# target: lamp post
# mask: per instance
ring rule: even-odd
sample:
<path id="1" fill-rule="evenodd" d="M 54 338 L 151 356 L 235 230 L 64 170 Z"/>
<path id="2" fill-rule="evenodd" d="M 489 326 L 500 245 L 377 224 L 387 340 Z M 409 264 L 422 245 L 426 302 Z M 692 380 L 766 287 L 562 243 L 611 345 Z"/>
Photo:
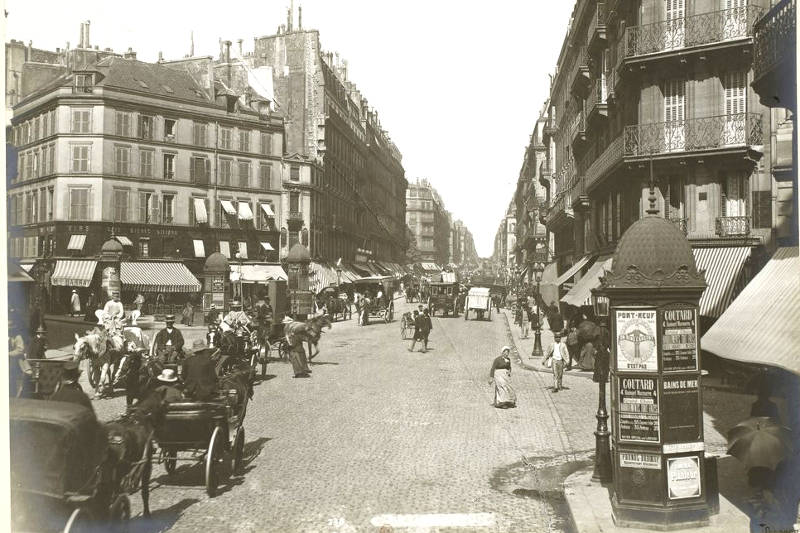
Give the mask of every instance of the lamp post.
<path id="1" fill-rule="evenodd" d="M 339 290 L 341 285 L 341 274 L 342 270 L 341 266 L 338 266 L 338 264 L 336 269 L 337 275 L 337 294 Z"/>
<path id="2" fill-rule="evenodd" d="M 534 346 L 531 355 L 532 358 L 540 358 L 543 356 L 543 352 L 541 338 L 541 326 L 540 307 L 537 301 L 537 323 L 535 333 Z M 540 285 L 545 265 L 541 262 L 534 262 L 532 266 L 532 270 L 534 274 L 537 285 L 537 294 L 541 302 L 540 289 Z"/>
<path id="3" fill-rule="evenodd" d="M 239 295 L 239 299 L 242 304 L 242 309 L 244 309 L 243 287 L 242 280 L 242 268 L 243 260 L 241 256 L 240 252 L 235 252 L 234 256 L 237 261 L 238 267 L 238 275 Z"/>
<path id="4" fill-rule="evenodd" d="M 610 347 L 606 333 L 607 320 L 609 315 L 609 298 L 601 293 L 600 295 L 595 288 L 592 292 L 592 302 L 595 318 L 602 323 L 602 333 L 598 353 L 602 353 L 603 357 L 596 358 L 594 375 L 599 387 L 599 397 L 597 415 L 597 427 L 595 432 L 596 442 L 595 464 L 592 479 L 593 481 L 606 482 L 611 481 L 610 434 L 608 430 L 608 415 L 606 405 L 606 383 L 609 372 Z"/>

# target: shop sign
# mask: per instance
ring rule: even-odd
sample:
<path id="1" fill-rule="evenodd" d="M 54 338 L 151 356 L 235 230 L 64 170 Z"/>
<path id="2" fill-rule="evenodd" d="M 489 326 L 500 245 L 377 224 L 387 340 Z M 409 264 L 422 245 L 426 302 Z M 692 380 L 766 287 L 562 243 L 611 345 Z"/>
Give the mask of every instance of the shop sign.
<path id="1" fill-rule="evenodd" d="M 615 309 L 616 337 L 616 363 L 618 371 L 638 372 L 645 371 L 658 371 L 657 324 L 657 313 L 655 309 Z"/>
<path id="2" fill-rule="evenodd" d="M 673 500 L 699 497 L 701 493 L 700 459 L 698 456 L 667 458 L 668 492 L 669 498 Z"/>
<path id="3" fill-rule="evenodd" d="M 696 309 L 692 308 L 665 309 L 661 315 L 662 337 L 662 358 L 664 371 L 678 371 L 697 370 L 698 361 L 697 354 L 697 324 Z"/>
<path id="4" fill-rule="evenodd" d="M 619 388 L 619 401 L 617 413 L 617 419 L 619 431 L 619 440 L 633 442 L 660 442 L 659 409 L 658 387 L 657 378 L 643 377 L 631 378 L 618 378 Z"/>
<path id="5" fill-rule="evenodd" d="M 701 429 L 699 390 L 699 382 L 696 375 L 676 377 L 665 377 L 663 381 L 662 403 L 664 407 L 663 412 L 665 437 L 664 441 L 677 442 L 693 442 L 701 439 Z"/>
<path id="6" fill-rule="evenodd" d="M 644 469 L 661 470 L 661 456 L 657 454 L 642 453 L 636 452 L 620 452 L 619 457 L 619 463 L 622 468 L 637 468 Z"/>
<path id="7" fill-rule="evenodd" d="M 211 291 L 217 293 L 215 292 L 220 292 L 220 293 L 224 292 L 224 276 L 216 275 L 211 277 Z"/>

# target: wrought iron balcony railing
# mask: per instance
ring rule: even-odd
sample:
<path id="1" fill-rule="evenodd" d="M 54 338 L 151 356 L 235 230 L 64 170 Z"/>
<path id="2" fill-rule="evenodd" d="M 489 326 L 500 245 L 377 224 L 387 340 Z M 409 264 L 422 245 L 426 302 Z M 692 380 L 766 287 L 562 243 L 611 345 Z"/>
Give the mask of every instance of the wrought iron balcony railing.
<path id="1" fill-rule="evenodd" d="M 755 78 L 760 78 L 773 69 L 785 58 L 794 62 L 794 56 L 796 33 L 796 11 L 795 0 L 782 0 L 777 3 L 762 17 L 754 24 L 754 56 L 753 65 Z"/>
<path id="2" fill-rule="evenodd" d="M 604 77 L 593 80 L 589 96 L 587 99 L 586 104 L 587 109 L 586 111 L 587 117 L 591 117 L 596 112 L 600 115 L 606 115 L 607 95 L 607 80 L 605 76 Z"/>
<path id="3" fill-rule="evenodd" d="M 589 76 L 589 58 L 586 46 L 580 46 L 575 53 L 570 71 L 569 80 L 571 91 L 575 93 L 580 93 L 587 84 L 588 86 Z"/>
<path id="4" fill-rule="evenodd" d="M 551 115 L 548 115 L 547 119 L 544 124 L 542 132 L 544 136 L 553 136 L 557 131 L 557 127 L 555 121 Z"/>
<path id="5" fill-rule="evenodd" d="M 752 113 L 735 114 L 689 119 L 678 121 L 643 124 L 626 126 L 624 134 L 624 156 L 629 157 L 637 157 L 667 153 L 701 151 L 740 146 L 757 146 L 763 144 L 762 118 L 760 114 Z"/>
<path id="6" fill-rule="evenodd" d="M 754 23 L 764 11 L 760 6 L 753 5 L 703 13 L 687 17 L 626 28 L 624 38 L 624 57 L 628 58 L 740 39 L 752 36 Z"/>
<path id="7" fill-rule="evenodd" d="M 570 140 L 573 145 L 576 143 L 585 141 L 586 125 L 584 108 L 582 107 L 577 110 L 574 116 L 572 117 L 570 127 Z"/>
<path id="8" fill-rule="evenodd" d="M 685 237 L 688 233 L 688 219 L 686 218 L 671 217 L 667 220 L 677 225 L 682 233 L 683 233 Z"/>
<path id="9" fill-rule="evenodd" d="M 591 46 L 593 46 L 606 38 L 606 4 L 602 2 L 597 3 L 595 12 L 593 13 L 589 23 L 588 34 Z"/>
<path id="10" fill-rule="evenodd" d="M 303 213 L 299 211 L 290 211 L 288 214 L 288 219 L 291 220 L 302 221 L 303 219 Z"/>
<path id="11" fill-rule="evenodd" d="M 750 234 L 750 223 L 751 217 L 747 216 L 731 216 L 727 217 L 716 217 L 715 230 L 716 235 L 721 237 L 738 236 L 746 236 Z"/>

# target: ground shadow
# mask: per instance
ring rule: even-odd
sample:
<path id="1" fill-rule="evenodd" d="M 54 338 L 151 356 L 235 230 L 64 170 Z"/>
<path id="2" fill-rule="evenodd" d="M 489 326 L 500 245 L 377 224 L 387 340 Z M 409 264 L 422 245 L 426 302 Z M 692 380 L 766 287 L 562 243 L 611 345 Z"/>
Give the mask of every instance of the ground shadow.
<path id="1" fill-rule="evenodd" d="M 149 517 L 140 516 L 131 520 L 128 530 L 131 533 L 153 533 L 168 530 L 176 523 L 186 509 L 201 500 L 194 498 L 186 498 L 169 507 L 152 511 Z"/>
<path id="2" fill-rule="evenodd" d="M 321 361 L 309 361 L 310 365 L 314 366 L 321 365 L 332 365 L 337 366 L 341 364 L 337 362 Z"/>

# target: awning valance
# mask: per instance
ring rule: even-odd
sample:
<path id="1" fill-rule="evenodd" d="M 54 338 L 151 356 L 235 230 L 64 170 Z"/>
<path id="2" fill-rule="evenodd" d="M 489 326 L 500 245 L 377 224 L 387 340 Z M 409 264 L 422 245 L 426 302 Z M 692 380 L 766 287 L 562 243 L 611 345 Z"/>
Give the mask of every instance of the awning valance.
<path id="1" fill-rule="evenodd" d="M 701 248 L 693 249 L 697 270 L 705 270 L 705 278 L 708 286 L 701 297 L 699 305 L 700 315 L 715 318 L 720 316 L 730 304 L 743 283 L 742 270 L 744 265 L 751 253 L 751 247 L 718 247 L 714 248 Z"/>
<path id="2" fill-rule="evenodd" d="M 202 258 L 206 257 L 204 246 L 204 241 L 201 239 L 194 239 L 193 242 L 194 253 L 196 258 Z"/>
<path id="3" fill-rule="evenodd" d="M 223 210 L 230 216 L 236 216 L 236 210 L 233 205 L 231 201 L 227 200 L 221 200 L 220 202 Z"/>
<path id="4" fill-rule="evenodd" d="M 613 257 L 609 256 L 600 256 L 585 274 L 570 290 L 565 296 L 561 298 L 562 302 L 578 307 L 591 305 L 591 290 L 600 286 L 600 278 L 606 270 L 610 270 L 612 265 Z"/>
<path id="5" fill-rule="evenodd" d="M 800 305 L 800 291 L 798 246 L 779 249 L 765 266 L 743 290 L 722 315 L 701 339 L 702 349 L 723 358 L 749 363 L 769 365 L 779 367 L 800 375 L 800 360 L 797 356 L 797 347 L 800 343 Z"/>
<path id="6" fill-rule="evenodd" d="M 581 258 L 564 272 L 561 276 L 559 276 L 555 282 L 556 286 L 560 286 L 564 283 L 569 280 L 580 270 L 585 266 L 590 259 L 592 255 L 588 255 Z"/>
<path id="7" fill-rule="evenodd" d="M 120 280 L 125 290 L 133 291 L 174 293 L 185 292 L 199 292 L 201 287 L 199 282 L 186 266 L 181 263 L 163 262 L 122 262 L 120 266 Z"/>
<path id="8" fill-rule="evenodd" d="M 67 248 L 67 250 L 77 250 L 79 251 L 83 249 L 85 242 L 86 238 L 86 234 L 78 234 L 74 235 L 71 235 Z"/>
<path id="9" fill-rule="evenodd" d="M 89 260 L 57 260 L 51 279 L 51 284 L 55 286 L 80 287 L 88 287 L 90 284 L 94 275 L 97 261 Z"/>
<path id="10" fill-rule="evenodd" d="M 132 246 L 133 242 L 126 236 L 122 236 L 118 235 L 114 237 L 118 242 L 124 246 Z"/>
<path id="11" fill-rule="evenodd" d="M 25 269 L 26 266 L 30 267 L 33 265 L 18 265 L 9 261 L 7 272 L 7 279 L 8 283 L 14 283 L 18 282 L 29 283 L 36 281 L 27 273 L 31 268 Z"/>
<path id="12" fill-rule="evenodd" d="M 286 273 L 280 265 L 265 265 L 261 264 L 257 265 L 249 264 L 242 265 L 232 264 L 230 267 L 232 281 L 240 281 L 244 283 L 262 283 L 271 280 L 288 280 Z"/>
<path id="13" fill-rule="evenodd" d="M 201 198 L 195 198 L 193 199 L 195 214 L 195 218 L 198 223 L 208 223 L 208 217 L 206 209 L 205 200 Z"/>
<path id="14" fill-rule="evenodd" d="M 274 249 L 270 243 L 265 241 L 260 243 L 262 247 L 265 251 L 274 251 Z"/>
<path id="15" fill-rule="evenodd" d="M 275 214 L 273 210 L 271 205 L 267 203 L 261 203 L 261 208 L 267 217 L 271 217 L 274 218 Z"/>
<path id="16" fill-rule="evenodd" d="M 249 203 L 245 202 L 238 202 L 238 215 L 239 219 L 245 221 L 249 221 L 253 219 L 253 214 Z"/>

